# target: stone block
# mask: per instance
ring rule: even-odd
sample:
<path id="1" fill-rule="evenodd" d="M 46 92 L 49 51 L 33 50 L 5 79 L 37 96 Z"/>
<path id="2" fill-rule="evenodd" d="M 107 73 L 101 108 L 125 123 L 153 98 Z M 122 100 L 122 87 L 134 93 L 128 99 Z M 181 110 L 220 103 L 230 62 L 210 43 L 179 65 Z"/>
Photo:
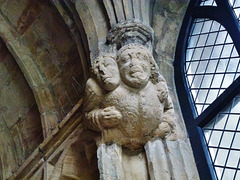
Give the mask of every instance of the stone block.
<path id="1" fill-rule="evenodd" d="M 43 6 L 44 10 L 41 15 L 35 22 L 32 28 L 35 30 L 39 37 L 39 41 L 43 44 L 40 46 L 43 46 L 48 52 L 50 54 L 52 63 L 60 67 L 65 64 L 68 60 L 68 53 L 74 43 L 70 34 L 69 29 L 63 20 L 59 15 L 56 9 L 50 8 L 48 7 L 50 6 Z"/>
<path id="2" fill-rule="evenodd" d="M 32 152 L 43 140 L 43 134 L 41 121 L 40 114 L 38 110 L 38 108 L 36 104 L 35 104 L 29 108 L 25 113 L 24 115 L 19 118 L 20 119 L 17 125 L 22 144 L 22 148 L 26 151 L 24 157 L 25 157 L 29 156 Z"/>
<path id="3" fill-rule="evenodd" d="M 174 179 L 184 179 L 199 180 L 199 178 L 197 170 L 192 153 L 192 151 L 188 143 L 188 142 L 182 140 L 178 140 L 176 141 L 166 141 L 167 148 L 169 152 L 169 158 L 171 163 L 172 171 Z"/>
<path id="4" fill-rule="evenodd" d="M 169 157 L 172 170 L 172 177 L 175 179 L 188 179 L 186 169 L 185 171 L 183 157 L 181 153 L 179 145 L 179 141 L 178 140 L 176 141 L 166 141 L 168 152 Z"/>
<path id="5" fill-rule="evenodd" d="M 146 156 L 144 152 L 131 152 L 124 150 L 123 149 L 122 158 L 123 170 L 124 176 L 124 180 L 126 179 L 129 180 L 149 180 L 149 176 L 147 164 Z"/>
<path id="6" fill-rule="evenodd" d="M 7 46 L 9 50 L 13 55 L 21 69 L 25 76 L 30 86 L 34 87 L 39 85 L 40 84 L 45 84 L 45 81 L 44 76 L 42 76 L 41 72 L 37 66 L 36 66 L 34 57 L 32 55 L 28 47 L 20 40 L 15 40 L 10 42 L 9 43 L 8 41 Z"/>
<path id="7" fill-rule="evenodd" d="M 122 149 L 119 145 L 115 144 L 109 145 L 104 144 L 100 144 L 97 151 L 98 162 L 98 166 L 100 173 L 100 180 L 123 180 L 124 178 L 123 170 L 122 165 Z"/>
<path id="8" fill-rule="evenodd" d="M 182 140 L 179 140 L 179 145 L 180 149 L 183 159 L 184 164 L 184 168 L 187 174 L 188 178 L 188 179 L 195 180 L 199 180 L 199 177 L 198 172 L 196 166 L 194 166 L 195 164 L 194 158 L 192 152 L 192 150 L 190 146 L 189 142 L 186 142 Z"/>
<path id="9" fill-rule="evenodd" d="M 172 176 L 171 173 L 170 167 L 169 166 L 169 162 L 167 157 L 167 153 L 168 153 L 165 149 L 163 141 L 159 139 L 156 140 L 147 142 L 147 143 L 144 148 L 145 148 L 146 154 L 147 156 L 149 173 L 151 178 L 151 180 L 170 180 Z"/>

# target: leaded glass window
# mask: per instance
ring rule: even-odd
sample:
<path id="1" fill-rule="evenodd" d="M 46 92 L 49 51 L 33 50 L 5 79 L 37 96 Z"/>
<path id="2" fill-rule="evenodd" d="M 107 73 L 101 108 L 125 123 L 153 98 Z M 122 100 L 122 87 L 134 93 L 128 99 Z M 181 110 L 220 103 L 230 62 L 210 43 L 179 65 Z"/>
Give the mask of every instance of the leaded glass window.
<path id="1" fill-rule="evenodd" d="M 240 82 L 240 59 L 239 55 L 240 51 L 240 0 L 191 0 L 183 23 L 177 46 L 175 65 L 176 85 L 183 114 L 190 140 L 201 179 L 216 179 L 223 180 L 240 179 Z"/>
<path id="2" fill-rule="evenodd" d="M 186 78 L 188 83 L 188 87 L 191 92 L 192 98 L 196 108 L 198 115 L 202 113 L 227 87 L 238 77 L 240 72 L 239 61 L 239 56 L 237 51 L 230 36 L 224 27 L 216 21 L 208 19 L 195 19 L 192 25 L 192 30 L 189 36 L 188 44 L 186 54 L 185 68 Z"/>
<path id="3" fill-rule="evenodd" d="M 200 6 L 216 6 L 216 4 L 215 0 L 201 0 Z"/>

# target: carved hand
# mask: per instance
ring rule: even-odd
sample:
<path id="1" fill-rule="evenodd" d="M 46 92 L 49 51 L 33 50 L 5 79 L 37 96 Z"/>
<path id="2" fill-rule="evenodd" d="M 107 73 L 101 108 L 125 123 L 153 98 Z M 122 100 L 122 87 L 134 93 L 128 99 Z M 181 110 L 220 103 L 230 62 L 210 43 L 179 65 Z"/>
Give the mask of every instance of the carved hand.
<path id="1" fill-rule="evenodd" d="M 104 108 L 101 112 L 101 124 L 103 127 L 104 128 L 112 128 L 118 125 L 121 120 L 122 120 L 122 116 L 121 112 L 116 109 L 115 106 L 111 106 L 111 107 Z"/>
<path id="2" fill-rule="evenodd" d="M 170 125 L 166 122 L 162 122 L 161 124 L 160 122 L 158 129 L 154 132 L 154 136 L 157 137 L 159 137 L 163 139 L 168 135 L 171 133 L 171 129 Z"/>

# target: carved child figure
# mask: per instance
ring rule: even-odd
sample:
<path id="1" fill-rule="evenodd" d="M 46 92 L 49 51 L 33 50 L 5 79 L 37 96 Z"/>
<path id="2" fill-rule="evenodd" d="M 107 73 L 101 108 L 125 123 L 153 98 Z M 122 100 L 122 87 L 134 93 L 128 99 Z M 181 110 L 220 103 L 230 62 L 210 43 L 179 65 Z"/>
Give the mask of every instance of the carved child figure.
<path id="1" fill-rule="evenodd" d="M 118 124 L 122 117 L 121 113 L 113 106 L 103 107 L 101 103 L 106 93 L 112 91 L 118 87 L 120 83 L 120 76 L 117 64 L 113 55 L 109 54 L 104 54 L 106 55 L 99 56 L 93 65 L 92 69 L 92 73 L 93 77 L 88 79 L 86 85 L 84 103 L 84 110 L 87 112 L 86 117 L 86 123 L 89 128 L 98 131 L 102 131 L 107 128 L 114 127 Z"/>
<path id="2" fill-rule="evenodd" d="M 175 128 L 173 107 L 171 100 L 168 95 L 167 86 L 165 80 L 159 75 L 157 66 L 151 54 L 147 48 L 141 45 L 135 44 L 124 45 L 119 51 L 117 57 L 118 71 L 116 66 L 111 66 L 112 69 L 105 66 L 106 73 L 105 71 L 102 76 L 103 69 L 100 65 L 102 61 L 95 72 L 96 76 L 96 80 L 98 83 L 99 93 L 92 93 L 98 100 L 96 104 L 91 106 L 88 110 L 92 110 L 87 115 L 89 123 L 94 129 L 102 132 L 102 138 L 105 143 L 111 142 L 115 142 L 131 150 L 134 150 L 142 148 L 146 142 L 154 137 L 158 137 L 171 139 L 175 139 Z M 108 74 L 114 74 L 116 84 L 113 89 L 106 85 L 107 75 Z M 118 72 L 120 72 L 121 81 L 117 80 L 119 75 Z M 94 97 L 88 100 L 93 101 Z M 102 96 L 101 100 L 98 99 Z"/>

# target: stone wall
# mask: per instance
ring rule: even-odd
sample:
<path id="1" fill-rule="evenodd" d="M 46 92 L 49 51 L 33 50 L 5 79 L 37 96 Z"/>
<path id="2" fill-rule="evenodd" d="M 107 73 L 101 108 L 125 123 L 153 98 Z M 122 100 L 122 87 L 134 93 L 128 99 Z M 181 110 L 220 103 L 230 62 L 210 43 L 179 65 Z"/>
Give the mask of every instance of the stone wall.
<path id="1" fill-rule="evenodd" d="M 0 100 L 0 159 L 1 163 L 0 174 L 0 179 L 4 179 L 12 174 L 12 172 L 16 171 L 19 167 L 43 140 L 43 135 L 41 125 L 40 112 L 39 114 L 38 108 L 31 89 L 25 79 L 23 74 L 20 69 L 17 65 L 13 57 L 2 40 L 1 39 L 0 58 Z"/>
<path id="2" fill-rule="evenodd" d="M 184 16 L 189 0 L 156 0 L 155 3 L 153 13 L 153 29 L 155 33 L 154 56 L 159 66 L 160 72 L 163 75 L 167 82 L 169 90 L 173 100 L 175 110 L 177 114 L 177 118 L 182 127 L 182 131 L 186 131 L 186 129 L 182 117 L 175 86 L 174 75 L 174 71 L 175 51 L 178 37 Z"/>

